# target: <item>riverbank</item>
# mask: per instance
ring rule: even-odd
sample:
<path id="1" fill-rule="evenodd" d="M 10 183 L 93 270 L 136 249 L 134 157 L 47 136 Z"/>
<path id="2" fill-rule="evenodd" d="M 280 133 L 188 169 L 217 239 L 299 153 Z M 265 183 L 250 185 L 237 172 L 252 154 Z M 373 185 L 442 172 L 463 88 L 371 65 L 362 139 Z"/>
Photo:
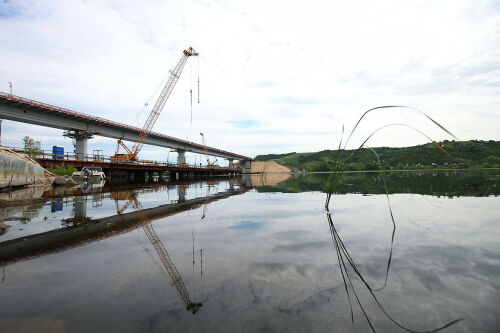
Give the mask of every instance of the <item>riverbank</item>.
<path id="1" fill-rule="evenodd" d="M 487 168 L 500 168 L 500 141 L 484 141 L 480 140 L 460 141 L 447 141 L 437 142 L 446 153 L 431 143 L 416 146 L 396 148 L 384 147 L 373 148 L 378 157 L 370 149 L 364 148 L 360 149 L 350 160 L 346 171 L 399 170 L 421 170 Z M 256 156 L 256 161 L 273 161 L 291 168 L 303 169 L 309 171 L 334 171 L 337 158 L 344 162 L 355 150 L 345 150 L 341 149 L 339 153 L 335 150 L 325 150 L 318 152 L 275 154 L 260 155 Z"/>

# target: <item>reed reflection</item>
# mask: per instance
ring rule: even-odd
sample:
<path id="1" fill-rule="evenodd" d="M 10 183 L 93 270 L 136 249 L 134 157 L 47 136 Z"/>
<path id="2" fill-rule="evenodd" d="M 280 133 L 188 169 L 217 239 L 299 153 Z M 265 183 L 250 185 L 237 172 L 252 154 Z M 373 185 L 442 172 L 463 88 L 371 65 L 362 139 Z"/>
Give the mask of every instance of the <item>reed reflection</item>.
<path id="1" fill-rule="evenodd" d="M 378 299 L 375 293 L 382 290 L 387 287 L 387 283 L 390 269 L 393 252 L 393 247 L 396 229 L 396 224 L 391 205 L 388 188 L 384 177 L 382 175 L 382 181 L 384 186 L 390 218 L 393 226 L 391 236 L 390 249 L 387 260 L 385 272 L 385 277 L 383 285 L 379 287 L 375 287 L 367 281 L 361 272 L 340 236 L 333 221 L 334 210 L 328 210 L 328 205 L 326 215 L 333 244 L 336 252 L 338 263 L 349 304 L 351 316 L 351 321 L 354 322 L 354 315 L 352 303 L 352 299 L 355 299 L 372 331 L 377 332 L 370 317 L 365 308 L 353 283 L 354 278 L 359 279 L 370 295 L 378 307 L 390 321 L 400 328 L 409 332 L 428 333 L 440 331 L 461 321 L 463 319 L 456 319 L 438 328 L 426 331 L 419 331 L 413 330 L 403 325 L 391 316 Z"/>

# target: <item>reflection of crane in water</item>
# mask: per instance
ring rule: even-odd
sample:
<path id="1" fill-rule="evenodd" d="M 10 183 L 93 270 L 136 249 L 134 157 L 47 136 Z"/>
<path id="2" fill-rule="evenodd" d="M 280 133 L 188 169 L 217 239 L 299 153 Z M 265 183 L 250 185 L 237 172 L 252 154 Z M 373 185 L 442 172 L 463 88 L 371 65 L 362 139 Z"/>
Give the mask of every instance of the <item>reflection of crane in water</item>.
<path id="1" fill-rule="evenodd" d="M 206 216 L 208 205 L 208 200 L 210 189 L 210 184 L 209 186 L 208 184 L 207 189 L 205 196 L 205 200 L 203 208 L 202 216 L 201 219 L 204 219 Z"/>
<path id="2" fill-rule="evenodd" d="M 201 303 L 193 303 L 190 298 L 185 285 L 180 274 L 171 259 L 165 247 L 156 233 L 151 223 L 150 222 L 143 225 L 143 228 L 149 240 L 156 250 L 160 259 L 168 273 L 179 295 L 185 303 L 186 309 L 187 311 L 191 311 L 194 315 L 203 304 Z M 133 193 L 131 194 L 127 202 L 122 209 L 117 212 L 121 214 L 131 203 L 137 212 L 140 222 L 148 222 L 150 219 L 144 214 L 142 206 Z"/>
<path id="3" fill-rule="evenodd" d="M 216 186 L 219 183 L 217 182 L 213 182 L 207 181 L 207 188 L 205 196 L 205 200 L 201 219 L 204 219 L 206 216 L 208 205 L 208 201 L 210 193 L 211 188 Z M 215 193 L 218 192 L 218 188 L 217 186 Z"/>

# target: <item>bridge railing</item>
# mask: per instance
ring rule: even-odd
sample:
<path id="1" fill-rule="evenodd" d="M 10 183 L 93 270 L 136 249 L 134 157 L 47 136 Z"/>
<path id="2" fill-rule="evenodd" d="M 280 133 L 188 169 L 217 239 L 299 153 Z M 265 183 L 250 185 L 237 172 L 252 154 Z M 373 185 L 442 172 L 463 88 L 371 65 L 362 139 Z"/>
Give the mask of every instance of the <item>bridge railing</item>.
<path id="1" fill-rule="evenodd" d="M 82 161 L 91 162 L 93 161 L 98 162 L 103 162 L 112 163 L 111 156 L 107 156 L 100 154 L 85 154 L 87 155 L 76 154 L 73 152 L 66 152 L 63 154 L 55 154 L 50 150 L 41 150 L 39 154 L 32 157 L 38 158 L 58 160 L 72 162 L 78 162 Z M 134 162 L 134 164 L 153 166 L 178 166 L 177 163 L 168 161 L 140 160 Z M 203 169 L 207 168 L 207 165 L 202 165 L 197 163 L 195 164 L 191 164 L 183 165 L 193 168 L 198 168 Z M 23 148 L 11 147 L 6 147 L 18 153 L 26 155 L 26 153 Z M 213 167 L 220 168 L 226 168 L 217 165 Z"/>

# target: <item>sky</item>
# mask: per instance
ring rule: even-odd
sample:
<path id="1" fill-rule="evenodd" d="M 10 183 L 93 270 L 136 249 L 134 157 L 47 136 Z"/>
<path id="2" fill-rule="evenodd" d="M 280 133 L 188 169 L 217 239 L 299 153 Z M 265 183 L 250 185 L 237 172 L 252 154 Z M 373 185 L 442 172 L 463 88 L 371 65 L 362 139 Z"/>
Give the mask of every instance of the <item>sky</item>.
<path id="1" fill-rule="evenodd" d="M 310 152 L 337 148 L 344 128 L 344 140 L 365 110 L 382 105 L 402 105 L 417 108 L 443 125 L 459 139 L 500 140 L 500 2 L 496 1 L 187 1 L 96 1 L 63 0 L 10 1 L 0 0 L 0 91 L 9 92 L 9 82 L 13 82 L 13 94 L 135 126 L 142 127 L 150 110 L 143 107 L 145 103 L 154 104 L 155 94 L 186 48 L 191 46 L 201 54 L 187 63 L 153 130 L 168 135 L 201 143 L 200 132 L 204 132 L 208 145 L 251 157 L 269 153 Z M 454 139 L 414 109 L 395 108 L 372 111 L 363 120 L 346 147 L 353 148 L 379 127 L 390 124 L 404 124 L 417 128 L 434 140 Z M 2 124 L 2 144 L 20 147 L 25 134 L 41 141 L 45 150 L 56 144 L 73 151 L 71 139 L 62 137 L 62 131 L 4 120 Z M 367 144 L 372 147 L 384 146 L 399 147 L 426 143 L 429 139 L 409 127 L 394 125 L 378 131 Z M 140 155 L 143 159 L 175 160 L 176 153 L 146 145 Z M 105 155 L 112 155 L 116 147 L 116 140 L 96 137 L 89 141 L 89 150 L 104 149 Z M 190 88 L 193 92 L 192 122 L 190 102 Z M 197 83 L 200 79 L 199 105 Z M 191 154 L 189 160 L 202 158 Z"/>

